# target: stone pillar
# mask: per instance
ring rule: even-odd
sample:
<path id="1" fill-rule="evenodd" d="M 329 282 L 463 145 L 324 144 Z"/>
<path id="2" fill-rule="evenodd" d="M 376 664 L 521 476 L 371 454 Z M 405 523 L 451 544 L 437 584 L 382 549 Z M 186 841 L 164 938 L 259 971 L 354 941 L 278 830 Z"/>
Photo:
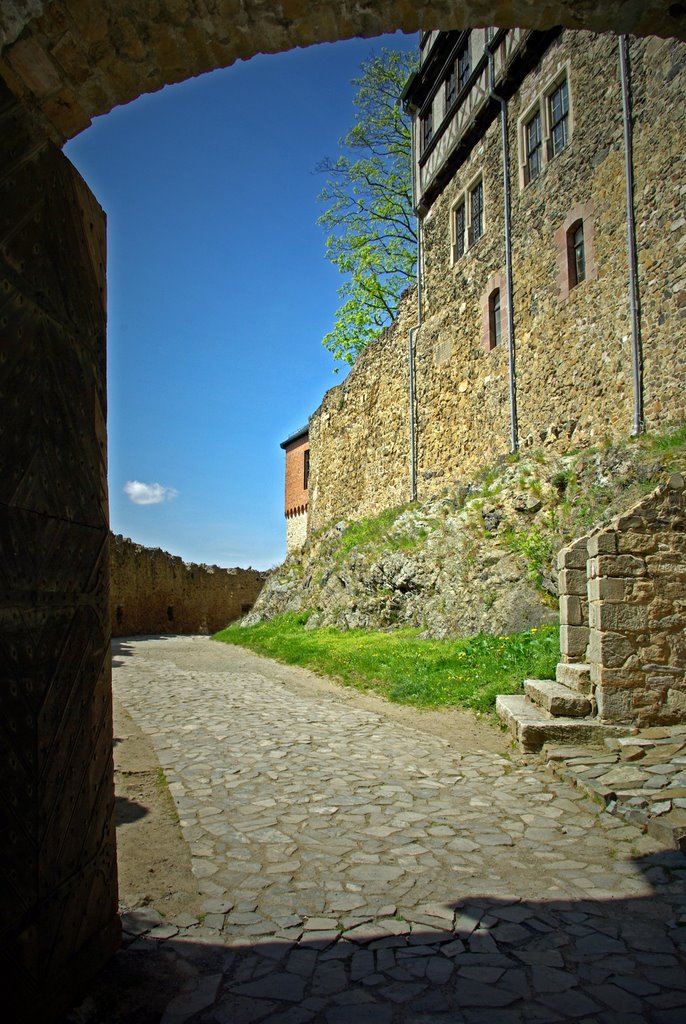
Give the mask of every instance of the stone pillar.
<path id="1" fill-rule="evenodd" d="M 0 970 L 5 1020 L 46 1023 L 56 1018 L 118 945 L 120 930 L 117 914 L 108 603 L 108 515 L 106 481 L 105 300 L 105 221 L 103 212 L 67 159 L 42 137 L 0 79 L 0 445 L 0 879 Z"/>
<path id="2" fill-rule="evenodd" d="M 557 557 L 560 623 L 561 664 L 586 663 L 587 649 L 589 638 L 589 613 L 587 591 L 587 545 L 588 537 L 584 536 L 559 552 Z"/>

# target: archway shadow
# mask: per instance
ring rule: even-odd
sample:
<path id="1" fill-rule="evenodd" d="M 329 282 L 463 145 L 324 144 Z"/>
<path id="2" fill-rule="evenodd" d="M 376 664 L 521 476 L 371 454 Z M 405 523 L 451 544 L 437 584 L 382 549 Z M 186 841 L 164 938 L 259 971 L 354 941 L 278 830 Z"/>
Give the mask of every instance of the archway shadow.
<path id="1" fill-rule="evenodd" d="M 311 929 L 301 934 L 246 936 L 230 929 L 216 933 L 200 924 L 187 929 L 158 928 L 143 916 L 126 915 L 124 925 L 141 934 L 125 933 L 124 944 L 79 1008 L 65 1018 L 64 1024 L 252 1024 L 474 1024 L 543 1024 L 576 1021 L 586 1024 L 684 1024 L 686 1005 L 686 859 L 679 853 L 667 850 L 633 860 L 648 887 L 648 895 L 600 899 L 562 897 L 534 899 L 502 898 L 468 891 L 437 906 L 364 923 L 342 932 Z"/>
<path id="2" fill-rule="evenodd" d="M 172 639 L 178 634 L 161 634 L 157 635 L 152 634 L 126 637 L 112 637 L 111 642 L 112 668 L 122 666 L 124 658 L 131 657 L 135 652 L 132 644 L 148 641 L 163 641 Z"/>
<path id="3" fill-rule="evenodd" d="M 121 796 L 115 795 L 115 825 L 118 827 L 138 821 L 149 814 L 149 809 L 141 804 Z"/>

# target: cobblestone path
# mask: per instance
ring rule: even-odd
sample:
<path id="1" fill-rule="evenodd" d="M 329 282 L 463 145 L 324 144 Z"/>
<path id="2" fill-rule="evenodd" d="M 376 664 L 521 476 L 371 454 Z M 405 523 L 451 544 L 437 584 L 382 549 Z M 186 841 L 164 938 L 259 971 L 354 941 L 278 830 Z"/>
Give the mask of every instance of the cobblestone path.
<path id="1" fill-rule="evenodd" d="M 683 1024 L 686 1019 L 686 859 L 595 806 L 578 790 L 539 767 L 487 752 L 463 749 L 359 707 L 353 694 L 306 694 L 296 685 L 300 672 L 198 637 L 119 641 L 115 646 L 114 686 L 117 697 L 153 741 L 175 800 L 206 917 L 163 922 L 148 909 L 124 916 L 130 953 L 154 948 L 170 972 L 169 999 L 161 1024 L 392 1024 L 555 1022 L 560 1021 Z"/>

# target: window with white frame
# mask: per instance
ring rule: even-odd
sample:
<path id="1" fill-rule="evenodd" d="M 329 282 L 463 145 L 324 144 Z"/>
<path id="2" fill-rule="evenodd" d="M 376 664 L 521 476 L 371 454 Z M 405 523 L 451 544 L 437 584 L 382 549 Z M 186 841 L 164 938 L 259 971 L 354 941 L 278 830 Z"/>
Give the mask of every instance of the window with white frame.
<path id="1" fill-rule="evenodd" d="M 547 97 L 549 126 L 548 157 L 550 160 L 567 146 L 569 138 L 569 92 L 566 76 L 553 90 Z"/>
<path id="2" fill-rule="evenodd" d="M 465 200 L 463 199 L 453 208 L 452 215 L 452 254 L 454 262 L 463 256 L 466 250 L 466 207 Z"/>
<path id="3" fill-rule="evenodd" d="M 456 262 L 483 236 L 485 228 L 484 205 L 484 191 L 483 178 L 479 177 L 459 197 L 452 207 L 451 212 L 451 245 L 452 263 Z"/>
<path id="4" fill-rule="evenodd" d="M 469 189 L 469 221 L 468 238 L 469 246 L 473 246 L 484 233 L 484 201 L 483 180 L 479 180 Z"/>
<path id="5" fill-rule="evenodd" d="M 570 143 L 572 131 L 572 122 L 568 68 L 562 72 L 555 77 L 539 95 L 520 120 L 519 134 L 521 183 L 524 187 L 539 177 L 550 162 L 554 160 Z"/>

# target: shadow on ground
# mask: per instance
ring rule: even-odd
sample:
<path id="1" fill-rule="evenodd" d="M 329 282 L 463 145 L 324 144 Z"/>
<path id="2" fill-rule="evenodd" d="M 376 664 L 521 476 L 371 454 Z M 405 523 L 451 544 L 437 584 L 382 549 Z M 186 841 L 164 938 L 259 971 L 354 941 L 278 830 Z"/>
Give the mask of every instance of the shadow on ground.
<path id="1" fill-rule="evenodd" d="M 146 921 L 146 911 L 125 916 L 124 925 L 141 934 L 125 933 L 125 943 L 82 1004 L 64 1019 L 69 1024 L 368 1024 L 512 1024 L 578 1021 L 582 1024 L 682 1024 L 686 1018 L 686 861 L 681 853 L 666 851 L 637 859 L 635 863 L 653 888 L 651 898 L 604 900 L 573 899 L 510 900 L 470 894 L 414 914 L 411 922 L 393 916 L 361 924 L 347 932 L 332 930 L 326 921 L 310 920 L 280 936 L 248 936 L 196 926 L 185 928 Z"/>

